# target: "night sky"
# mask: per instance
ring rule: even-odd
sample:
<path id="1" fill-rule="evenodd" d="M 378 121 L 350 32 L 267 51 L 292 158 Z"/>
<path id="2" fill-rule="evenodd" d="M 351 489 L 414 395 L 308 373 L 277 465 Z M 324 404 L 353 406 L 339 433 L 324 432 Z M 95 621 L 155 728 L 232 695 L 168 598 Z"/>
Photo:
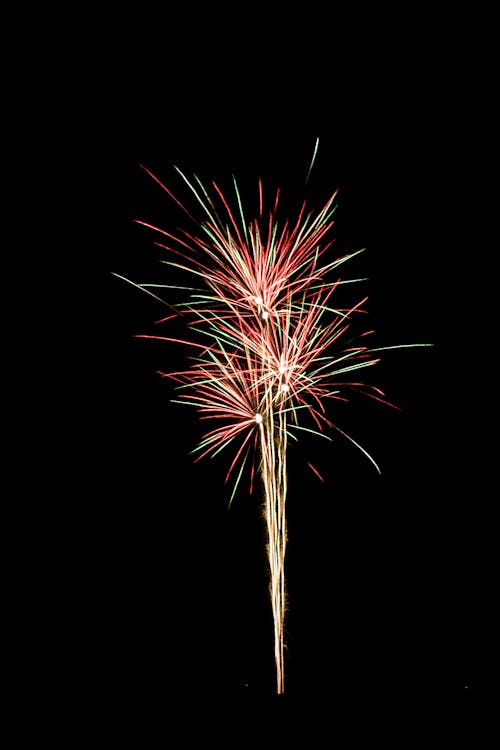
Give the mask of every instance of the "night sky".
<path id="1" fill-rule="evenodd" d="M 335 251 L 367 250 L 343 269 L 344 275 L 369 277 L 351 289 L 353 301 L 367 293 L 369 318 L 378 344 L 433 343 L 432 348 L 384 352 L 382 362 L 364 373 L 367 382 L 380 386 L 401 412 L 359 397 L 330 415 L 375 457 L 383 472 L 380 478 L 363 455 L 339 436 L 332 444 L 308 437 L 289 457 L 287 578 L 288 589 L 286 701 L 319 700 L 335 706 L 380 700 L 462 699 L 468 693 L 486 693 L 491 687 L 494 524 L 491 444 L 480 424 L 491 407 L 488 368 L 488 265 L 482 256 L 487 238 L 481 172 L 486 156 L 474 112 L 482 103 L 481 93 L 464 74 L 466 64 L 458 49 L 447 49 L 455 64 L 442 60 L 438 35 L 425 37 L 426 65 L 422 63 L 422 45 L 401 38 L 359 58 L 355 50 L 321 38 L 302 47 L 289 37 L 273 48 L 264 34 L 255 65 L 249 63 L 251 33 L 224 46 L 219 37 L 203 41 L 200 21 L 195 44 L 167 43 L 187 31 L 170 22 L 164 45 L 131 32 L 115 43 L 99 73 L 83 74 L 61 129 L 72 133 L 59 168 L 71 178 L 64 200 L 70 207 L 61 300 L 72 299 L 64 327 L 62 371 L 58 375 L 57 445 L 42 477 L 49 491 L 35 518 L 44 538 L 34 585 L 40 617 L 37 682 L 55 706 L 88 706 L 88 712 L 159 711 L 172 691 L 177 705 L 200 705 L 211 699 L 265 702 L 274 692 L 273 638 L 264 531 L 258 492 L 250 497 L 244 481 L 229 511 L 225 456 L 194 464 L 191 452 L 202 433 L 195 411 L 172 403 L 173 385 L 157 377 L 156 370 L 183 367 L 186 352 L 176 345 L 133 338 L 137 333 L 150 333 L 163 308 L 111 274 L 115 272 L 137 281 L 169 282 L 151 233 L 133 222 L 138 218 L 172 230 L 180 219 L 171 201 L 140 167 L 142 163 L 175 190 L 180 184 L 173 165 L 208 182 L 214 178 L 229 192 L 233 173 L 251 204 L 259 175 L 270 190 L 280 186 L 292 214 L 304 196 L 316 209 L 338 188 Z M 317 136 L 321 142 L 308 187 L 303 182 Z M 325 473 L 323 484 L 304 465 L 312 456 Z"/>

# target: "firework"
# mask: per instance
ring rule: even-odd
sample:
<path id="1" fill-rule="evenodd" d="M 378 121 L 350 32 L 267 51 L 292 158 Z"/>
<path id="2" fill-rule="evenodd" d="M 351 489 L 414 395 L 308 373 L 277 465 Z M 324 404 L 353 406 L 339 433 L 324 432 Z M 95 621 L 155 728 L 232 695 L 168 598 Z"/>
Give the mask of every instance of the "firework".
<path id="1" fill-rule="evenodd" d="M 328 259 L 332 251 L 332 232 L 336 193 L 332 194 L 319 211 L 312 211 L 303 201 L 294 220 L 279 221 L 280 191 L 276 191 L 271 210 L 265 207 L 261 180 L 257 183 L 255 217 L 247 221 L 237 181 L 233 178 L 230 200 L 214 181 L 208 189 L 196 176 L 189 178 L 176 167 L 178 175 L 190 191 L 203 217 L 199 220 L 149 169 L 144 169 L 185 213 L 193 227 L 172 231 L 141 221 L 137 222 L 156 233 L 156 244 L 166 252 L 163 263 L 193 277 L 193 287 L 182 287 L 188 294 L 183 303 L 167 303 L 173 312 L 159 322 L 166 325 L 176 314 L 186 321 L 187 335 L 181 339 L 165 335 L 148 335 L 143 337 L 184 345 L 190 351 L 190 365 L 186 370 L 159 374 L 175 381 L 178 395 L 174 401 L 197 408 L 201 420 L 211 423 L 195 450 L 196 460 L 232 449 L 225 480 L 232 483 L 230 504 L 234 498 L 244 473 L 248 473 L 250 493 L 260 476 L 267 531 L 267 547 L 270 576 L 270 596 L 273 615 L 277 694 L 284 693 L 284 627 L 286 604 L 285 578 L 287 471 L 287 445 L 305 431 L 329 439 L 334 429 L 350 441 L 379 469 L 373 457 L 327 415 L 328 402 L 348 399 L 353 389 L 390 405 L 381 390 L 360 381 L 357 372 L 378 363 L 381 350 L 395 347 L 371 348 L 364 343 L 373 331 L 352 332 L 353 318 L 364 313 L 365 298 L 347 307 L 336 304 L 339 286 L 348 282 L 339 276 L 340 267 L 361 250 Z M 164 302 L 160 289 L 171 291 L 180 288 L 166 283 L 137 283 L 126 280 Z M 308 465 L 321 478 L 318 468 Z"/>

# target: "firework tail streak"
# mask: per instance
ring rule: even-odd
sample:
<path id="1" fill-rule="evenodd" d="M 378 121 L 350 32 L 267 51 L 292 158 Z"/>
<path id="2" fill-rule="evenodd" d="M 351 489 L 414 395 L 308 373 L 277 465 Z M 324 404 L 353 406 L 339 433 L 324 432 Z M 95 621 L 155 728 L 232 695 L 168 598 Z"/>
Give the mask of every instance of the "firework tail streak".
<path id="1" fill-rule="evenodd" d="M 247 223 L 237 182 L 233 176 L 234 208 L 214 181 L 209 191 L 195 174 L 191 179 L 176 167 L 177 172 L 201 208 L 204 218 L 198 221 L 184 205 L 150 170 L 143 168 L 195 224 L 192 231 L 181 229 L 174 233 L 145 222 L 138 222 L 160 236 L 156 244 L 168 253 L 163 263 L 196 277 L 197 287 L 181 287 L 189 293 L 187 301 L 172 305 L 159 296 L 163 288 L 174 294 L 177 286 L 160 283 L 137 283 L 118 276 L 163 302 L 174 312 L 156 322 L 165 324 L 176 315 L 184 317 L 190 335 L 184 339 L 152 334 L 140 337 L 183 344 L 192 352 L 191 365 L 184 371 L 159 373 L 177 382 L 178 402 L 196 407 L 201 419 L 213 423 L 196 448 L 197 460 L 233 448 L 225 481 L 233 480 L 230 505 L 247 466 L 251 493 L 256 473 L 260 475 L 264 499 L 274 636 L 277 694 L 284 694 L 284 628 L 286 605 L 285 575 L 287 471 L 287 444 L 304 431 L 332 440 L 327 430 L 336 430 L 351 442 L 381 471 L 367 451 L 327 417 L 326 402 L 337 399 L 346 401 L 353 389 L 392 406 L 379 388 L 359 381 L 354 373 L 377 363 L 379 351 L 421 344 L 368 348 L 364 343 L 371 331 L 365 331 L 353 338 L 350 331 L 352 318 L 362 312 L 366 297 L 348 308 L 334 305 L 339 285 L 362 279 L 340 280 L 337 269 L 362 249 L 327 261 L 333 241 L 331 237 L 336 193 L 332 194 L 318 213 L 308 209 L 304 200 L 294 223 L 278 221 L 280 190 L 276 192 L 271 211 L 265 212 L 262 181 L 258 180 L 258 217 Z M 308 462 L 309 467 L 320 477 L 318 469 Z"/>

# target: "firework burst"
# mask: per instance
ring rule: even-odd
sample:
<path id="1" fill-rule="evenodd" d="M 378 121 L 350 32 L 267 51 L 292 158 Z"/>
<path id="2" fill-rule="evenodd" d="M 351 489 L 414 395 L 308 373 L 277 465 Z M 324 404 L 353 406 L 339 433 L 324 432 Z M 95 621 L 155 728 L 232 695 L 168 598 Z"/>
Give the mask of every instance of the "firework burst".
<path id="1" fill-rule="evenodd" d="M 302 203 L 295 221 L 278 222 L 279 189 L 269 210 L 265 209 L 262 182 L 258 180 L 255 218 L 247 221 L 237 183 L 233 177 L 233 205 L 214 181 L 209 189 L 195 176 L 189 178 L 176 167 L 179 176 L 191 192 L 203 218 L 199 220 L 153 173 L 144 169 L 185 213 L 194 228 L 172 231 L 141 221 L 137 222 L 157 234 L 156 244 L 166 252 L 164 263 L 193 277 L 196 286 L 182 288 L 189 293 L 185 302 L 168 306 L 175 311 L 158 322 L 166 325 L 176 314 L 185 320 L 188 333 L 183 340 L 164 335 L 147 335 L 143 337 L 182 344 L 190 351 L 190 365 L 186 370 L 159 374 L 175 381 L 178 394 L 177 402 L 195 407 L 201 419 L 211 423 L 194 452 L 196 460 L 232 449 L 225 482 L 232 481 L 231 503 L 246 469 L 251 492 L 259 475 L 263 491 L 273 619 L 277 693 L 284 693 L 284 627 L 286 604 L 285 578 L 287 470 L 287 444 L 304 431 L 328 438 L 334 429 L 350 441 L 380 470 L 371 455 L 327 416 L 328 401 L 348 400 L 353 389 L 390 405 L 381 390 L 358 380 L 357 372 L 378 363 L 380 350 L 399 347 L 370 348 L 364 343 L 373 331 L 366 330 L 355 336 L 351 329 L 353 319 L 364 312 L 365 297 L 349 307 L 336 306 L 339 286 L 348 282 L 339 277 L 339 268 L 361 250 L 329 259 L 333 241 L 332 235 L 335 192 L 317 213 Z M 159 290 L 177 290 L 170 284 L 137 283 L 126 280 L 164 302 Z M 321 478 L 318 468 L 308 465 Z"/>

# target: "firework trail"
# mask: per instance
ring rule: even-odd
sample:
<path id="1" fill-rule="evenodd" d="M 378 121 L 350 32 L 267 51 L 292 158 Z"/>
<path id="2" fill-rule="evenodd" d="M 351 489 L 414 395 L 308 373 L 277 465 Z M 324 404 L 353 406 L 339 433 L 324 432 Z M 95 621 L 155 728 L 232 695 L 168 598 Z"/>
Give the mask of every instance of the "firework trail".
<path id="1" fill-rule="evenodd" d="M 340 279 L 338 268 L 362 250 L 328 260 L 336 193 L 331 196 L 317 213 L 309 209 L 304 201 L 295 221 L 278 221 L 280 190 L 276 193 L 271 210 L 265 209 L 262 182 L 258 182 L 256 218 L 247 221 L 237 183 L 233 177 L 233 207 L 215 181 L 208 190 L 195 174 L 191 179 L 176 167 L 178 174 L 202 211 L 203 219 L 199 222 L 171 190 L 147 169 L 143 168 L 183 211 L 194 227 L 173 232 L 145 222 L 137 222 L 158 234 L 156 244 L 168 253 L 163 263 L 193 276 L 197 286 L 181 289 L 190 292 L 186 301 L 171 305 L 172 313 L 158 322 L 166 323 L 178 314 L 185 319 L 190 334 L 183 340 L 156 334 L 142 337 L 183 344 L 191 351 L 191 366 L 183 371 L 159 373 L 176 381 L 179 396 L 174 401 L 196 407 L 201 419 L 212 423 L 195 449 L 196 460 L 233 448 L 225 482 L 232 480 L 231 504 L 246 468 L 249 474 L 250 493 L 258 475 L 263 490 L 273 619 L 277 693 L 284 693 L 284 628 L 286 605 L 285 577 L 287 470 L 287 444 L 303 431 L 331 439 L 325 428 L 338 431 L 361 451 L 380 471 L 375 461 L 362 446 L 327 417 L 326 402 L 337 399 L 347 401 L 353 389 L 392 406 L 378 388 L 364 384 L 353 373 L 377 363 L 379 351 L 396 347 L 370 348 L 363 344 L 371 330 L 355 336 L 350 332 L 353 317 L 363 313 L 365 298 L 346 308 L 334 303 L 340 285 L 348 282 Z M 177 290 L 174 285 L 138 283 L 123 279 L 160 300 L 160 289 Z M 318 142 L 307 175 L 307 183 L 317 150 Z M 321 478 L 317 468 L 309 466 Z"/>

